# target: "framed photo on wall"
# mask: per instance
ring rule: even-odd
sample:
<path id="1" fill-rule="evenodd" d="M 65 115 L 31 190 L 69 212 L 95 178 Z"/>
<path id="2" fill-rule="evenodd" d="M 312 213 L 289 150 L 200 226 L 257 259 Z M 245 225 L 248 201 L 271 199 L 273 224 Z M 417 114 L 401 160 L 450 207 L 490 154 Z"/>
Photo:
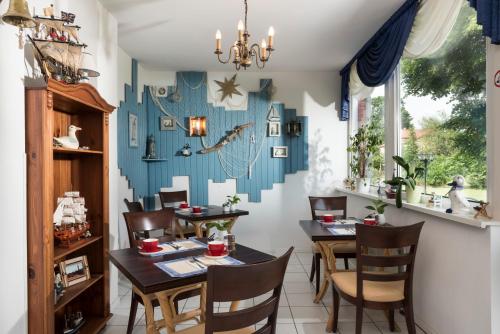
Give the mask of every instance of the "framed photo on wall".
<path id="1" fill-rule="evenodd" d="M 287 158 L 288 156 L 288 147 L 286 146 L 273 146 L 272 149 L 272 157 L 275 158 Z"/>
<path id="2" fill-rule="evenodd" d="M 139 146 L 138 141 L 138 120 L 137 115 L 133 114 L 134 113 L 129 113 L 129 146 L 132 147 L 137 147 Z"/>
<path id="3" fill-rule="evenodd" d="M 69 287 L 78 283 L 80 283 L 90 279 L 91 277 L 86 256 L 81 256 L 75 258 L 63 261 L 59 264 L 62 280 L 64 287 Z"/>
<path id="4" fill-rule="evenodd" d="M 281 123 L 278 121 L 269 121 L 268 124 L 268 136 L 271 137 L 277 137 L 281 136 Z"/>
<path id="5" fill-rule="evenodd" d="M 176 120 L 172 117 L 167 116 L 163 116 L 161 117 L 160 118 L 160 130 L 163 131 L 175 131 L 176 129 Z"/>

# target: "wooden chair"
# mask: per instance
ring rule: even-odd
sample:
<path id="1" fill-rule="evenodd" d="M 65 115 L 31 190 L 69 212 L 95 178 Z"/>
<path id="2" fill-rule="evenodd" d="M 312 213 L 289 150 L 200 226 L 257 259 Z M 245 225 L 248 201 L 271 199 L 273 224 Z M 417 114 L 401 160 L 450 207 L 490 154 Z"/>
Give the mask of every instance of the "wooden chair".
<path id="1" fill-rule="evenodd" d="M 362 330 L 363 307 L 375 309 L 388 311 L 390 331 L 395 331 L 394 310 L 404 308 L 405 317 L 409 334 L 415 334 L 416 332 L 413 312 L 412 295 L 414 264 L 419 237 L 424 221 L 413 225 L 400 227 L 369 226 L 360 224 L 356 224 L 356 241 L 357 267 L 355 272 L 346 271 L 333 273 L 331 277 L 333 284 L 333 318 L 330 319 L 328 328 L 337 331 L 339 306 L 340 300 L 339 296 L 356 306 L 356 334 L 361 334 Z M 398 254 L 386 256 L 380 255 L 370 255 L 367 250 L 398 249 Z M 383 271 L 365 271 L 365 266 L 385 269 L 391 267 L 399 269 L 393 272 Z M 377 254 L 381 252 L 371 252 Z"/>
<path id="2" fill-rule="evenodd" d="M 245 334 L 249 333 L 268 334 L 275 333 L 278 309 L 285 272 L 293 247 L 291 247 L 284 255 L 275 260 L 258 264 L 251 265 L 231 266 L 217 265 L 208 267 L 205 323 L 175 332 L 177 334 L 210 334 L 223 332 L 225 334 Z M 238 301 L 257 297 L 272 291 L 272 295 L 264 301 L 255 306 L 238 310 Z M 214 313 L 214 303 L 231 302 L 230 312 Z M 253 325 L 267 318 L 266 323 L 256 331 Z"/>
<path id="3" fill-rule="evenodd" d="M 158 192 L 162 208 L 165 209 L 174 207 L 178 203 L 183 202 L 187 202 L 187 191 L 183 191 L 163 192 Z M 182 238 L 186 238 L 189 237 L 196 236 L 195 230 L 193 225 L 187 223 L 181 224 L 176 218 L 176 226 L 178 235 Z"/>
<path id="4" fill-rule="evenodd" d="M 153 230 L 157 230 L 170 231 L 170 234 L 166 234 L 161 241 L 166 241 L 175 240 L 175 229 L 174 225 L 175 217 L 175 213 L 173 209 L 168 209 L 164 210 L 145 212 L 135 212 L 123 213 L 127 227 L 129 242 L 131 247 L 137 247 L 140 239 L 143 234 L 149 236 L 149 232 Z M 133 289 L 132 294 L 129 319 L 127 329 L 127 334 L 132 333 L 136 316 L 138 303 L 144 304 L 144 300 L 145 296 L 142 296 Z M 197 289 L 184 292 L 178 296 L 174 303 L 172 311 L 176 315 L 178 308 L 178 300 L 189 298 L 191 296 L 199 295 L 200 291 Z M 159 306 L 158 300 L 153 299 L 149 301 L 152 305 L 152 308 Z"/>
<path id="5" fill-rule="evenodd" d="M 315 197 L 309 196 L 310 208 L 311 206 L 312 219 L 315 220 L 321 219 L 321 211 L 331 213 L 342 219 L 346 219 L 347 196 L 333 197 Z M 330 244 L 332 244 L 330 248 L 332 248 L 336 258 L 343 258 L 345 268 L 349 270 L 348 258 L 356 258 L 356 243 L 353 241 L 337 241 Z M 322 258 L 326 261 L 326 257 L 321 255 L 321 248 L 317 243 L 313 243 L 313 259 L 311 267 L 310 279 L 311 283 L 316 275 L 316 294 L 319 295 L 320 291 L 320 262 Z M 330 273 L 325 271 L 325 282 L 328 282 Z M 325 269 L 327 268 L 326 262 Z"/>
<path id="6" fill-rule="evenodd" d="M 127 199 L 124 199 L 124 201 L 126 205 L 129 212 L 143 212 L 144 210 L 142 204 L 139 202 L 132 201 L 132 202 Z"/>

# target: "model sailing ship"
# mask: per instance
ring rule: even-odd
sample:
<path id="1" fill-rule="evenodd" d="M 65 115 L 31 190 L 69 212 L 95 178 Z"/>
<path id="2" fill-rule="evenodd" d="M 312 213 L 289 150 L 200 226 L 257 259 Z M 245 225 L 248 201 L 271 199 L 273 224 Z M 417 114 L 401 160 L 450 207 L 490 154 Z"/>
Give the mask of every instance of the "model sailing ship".
<path id="1" fill-rule="evenodd" d="M 44 16 L 39 16 L 35 15 L 33 18 L 36 25 L 33 29 L 33 36 L 28 37 L 36 51 L 35 56 L 45 77 L 50 78 L 70 84 L 74 84 L 87 81 L 89 77 L 95 77 L 100 76 L 98 72 L 88 66 L 91 55 L 85 51 L 87 45 L 81 42 L 78 35 L 80 27 L 74 24 L 75 15 L 71 13 L 61 12 L 61 17 L 54 16 L 54 8 L 52 4 L 51 6 L 43 9 Z"/>
<path id="2" fill-rule="evenodd" d="M 53 215 L 54 224 L 54 238 L 59 241 L 61 247 L 69 247 L 71 243 L 79 240 L 83 238 L 87 238 L 91 236 L 90 229 L 90 225 L 87 221 L 86 216 L 87 209 L 85 206 L 85 199 L 81 197 L 78 191 L 65 192 L 65 196 L 57 199 L 57 207 Z"/>

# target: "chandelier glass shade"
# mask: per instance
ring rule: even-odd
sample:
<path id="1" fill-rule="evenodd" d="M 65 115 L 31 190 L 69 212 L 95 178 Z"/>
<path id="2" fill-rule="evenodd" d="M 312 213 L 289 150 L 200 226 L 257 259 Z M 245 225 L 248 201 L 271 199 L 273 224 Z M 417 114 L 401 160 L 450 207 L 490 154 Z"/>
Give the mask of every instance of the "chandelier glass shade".
<path id="1" fill-rule="evenodd" d="M 244 22 L 240 20 L 238 23 L 238 38 L 229 49 L 229 55 L 226 60 L 222 59 L 222 39 L 220 30 L 217 30 L 216 35 L 216 46 L 215 53 L 220 63 L 226 64 L 232 62 L 235 66 L 236 70 L 240 70 L 242 68 L 246 70 L 255 61 L 256 66 L 261 69 L 263 68 L 270 57 L 273 50 L 274 29 L 271 25 L 269 29 L 267 40 L 262 39 L 261 44 L 256 43 L 250 44 L 249 39 L 250 35 L 247 28 L 247 15 L 248 9 L 247 0 L 244 0 L 245 12 Z"/>

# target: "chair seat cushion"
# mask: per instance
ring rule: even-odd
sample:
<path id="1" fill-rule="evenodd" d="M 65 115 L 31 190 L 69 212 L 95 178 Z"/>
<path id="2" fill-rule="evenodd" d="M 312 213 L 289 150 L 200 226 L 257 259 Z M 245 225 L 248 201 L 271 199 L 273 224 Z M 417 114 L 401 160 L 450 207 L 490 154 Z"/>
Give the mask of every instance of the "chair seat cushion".
<path id="1" fill-rule="evenodd" d="M 380 302 L 394 302 L 404 300 L 404 281 L 381 282 L 364 280 L 363 285 L 363 299 L 367 301 Z M 336 272 L 331 275 L 333 281 L 336 287 L 343 292 L 348 295 L 355 298 L 357 295 L 356 291 L 357 289 L 357 281 L 356 272 Z M 384 274 L 379 272 L 378 272 L 378 274 Z"/>
<path id="2" fill-rule="evenodd" d="M 175 332 L 175 334 L 205 334 L 205 324 L 201 324 L 196 326 L 191 327 L 178 331 Z M 214 334 L 249 334 L 254 333 L 254 329 L 252 327 L 248 327 L 242 329 L 230 331 L 218 332 L 214 332 Z"/>
<path id="3" fill-rule="evenodd" d="M 356 241 L 354 240 L 349 240 L 347 241 L 335 241 L 333 244 L 333 248 L 332 248 L 334 253 L 356 253 Z"/>

